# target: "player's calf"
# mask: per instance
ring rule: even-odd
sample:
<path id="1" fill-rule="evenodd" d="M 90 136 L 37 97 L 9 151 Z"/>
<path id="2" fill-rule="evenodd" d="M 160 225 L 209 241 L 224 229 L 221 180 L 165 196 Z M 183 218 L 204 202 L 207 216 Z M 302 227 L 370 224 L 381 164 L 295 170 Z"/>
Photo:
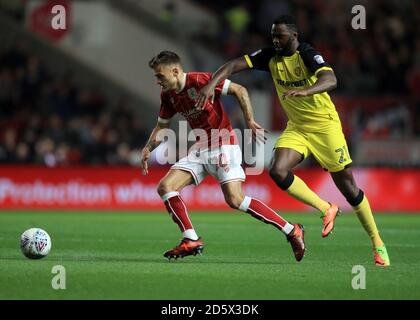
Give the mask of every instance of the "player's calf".
<path id="1" fill-rule="evenodd" d="M 291 224 L 285 220 L 280 216 L 273 210 L 261 201 L 249 197 L 245 197 L 239 208 L 240 210 L 248 213 L 255 218 L 260 220 L 266 223 L 274 226 L 285 234 L 292 247 L 295 257 L 297 261 L 301 261 L 305 253 L 304 232 L 303 226 L 299 224 Z"/>
<path id="2" fill-rule="evenodd" d="M 228 205 L 230 208 L 239 210 L 240 208 L 240 206 L 243 201 L 244 197 L 238 196 L 231 196 L 233 195 L 226 196 L 225 194 L 225 200 Z"/>

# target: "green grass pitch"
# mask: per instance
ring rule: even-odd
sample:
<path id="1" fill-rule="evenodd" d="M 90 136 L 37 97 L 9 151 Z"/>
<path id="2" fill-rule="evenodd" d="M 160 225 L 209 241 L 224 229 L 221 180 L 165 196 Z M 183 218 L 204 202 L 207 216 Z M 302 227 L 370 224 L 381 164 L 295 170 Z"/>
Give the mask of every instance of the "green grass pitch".
<path id="1" fill-rule="evenodd" d="M 307 252 L 303 260 L 298 264 L 294 259 L 291 248 L 282 233 L 273 227 L 260 222 L 245 214 L 231 212 L 221 213 L 204 213 L 192 212 L 191 217 L 195 227 L 205 241 L 204 255 L 169 261 L 162 257 L 162 253 L 179 242 L 181 234 L 166 212 L 145 213 L 123 212 L 0 212 L 0 299 L 183 299 L 266 299 L 270 300 L 287 299 L 420 299 L 420 275 L 419 271 L 420 253 L 420 215 L 410 214 L 376 214 L 376 220 L 391 257 L 391 266 L 387 268 L 375 267 L 369 239 L 354 214 L 346 213 L 337 218 L 335 232 L 326 239 L 321 239 L 321 220 L 318 214 L 282 214 L 286 219 L 305 224 Z M 37 226 L 44 229 L 52 236 L 52 249 L 49 255 L 41 260 L 29 260 L 22 255 L 19 248 L 20 234 L 28 228 Z M 55 275 L 51 272 L 54 265 L 63 265 L 66 272 L 66 290 L 53 290 L 51 283 Z M 356 265 L 363 265 L 366 271 L 366 289 L 352 289 L 352 268 Z"/>

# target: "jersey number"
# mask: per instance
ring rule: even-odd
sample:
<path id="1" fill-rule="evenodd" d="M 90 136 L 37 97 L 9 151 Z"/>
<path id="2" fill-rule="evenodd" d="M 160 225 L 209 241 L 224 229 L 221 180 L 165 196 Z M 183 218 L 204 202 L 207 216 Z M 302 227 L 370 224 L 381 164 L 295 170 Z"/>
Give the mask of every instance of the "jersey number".
<path id="1" fill-rule="evenodd" d="M 335 152 L 340 154 L 339 162 L 340 164 L 347 161 L 350 157 L 346 146 L 341 147 L 343 148 L 339 148 L 335 150 Z M 347 156 L 347 158 L 344 157 Z"/>

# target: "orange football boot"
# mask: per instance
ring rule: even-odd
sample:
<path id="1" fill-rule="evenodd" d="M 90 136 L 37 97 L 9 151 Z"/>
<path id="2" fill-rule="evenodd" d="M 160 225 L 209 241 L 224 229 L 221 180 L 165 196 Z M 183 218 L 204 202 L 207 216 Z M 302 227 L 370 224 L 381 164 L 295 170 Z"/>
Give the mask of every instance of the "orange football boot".
<path id="1" fill-rule="evenodd" d="M 328 208 L 325 214 L 322 218 L 323 220 L 322 237 L 327 237 L 332 231 L 334 227 L 334 222 L 336 217 L 341 211 L 336 204 L 330 204 L 330 208 Z"/>
<path id="2" fill-rule="evenodd" d="M 386 267 L 390 266 L 390 261 L 385 245 L 381 246 L 383 247 L 376 247 L 373 249 L 374 253 L 374 257 L 375 263 L 377 266 Z"/>

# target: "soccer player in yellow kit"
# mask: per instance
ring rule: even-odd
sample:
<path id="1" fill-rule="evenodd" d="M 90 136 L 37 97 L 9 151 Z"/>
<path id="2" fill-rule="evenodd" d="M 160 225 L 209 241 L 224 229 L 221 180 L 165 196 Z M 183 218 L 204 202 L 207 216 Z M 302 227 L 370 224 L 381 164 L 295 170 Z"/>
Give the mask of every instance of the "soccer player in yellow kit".
<path id="1" fill-rule="evenodd" d="M 357 186 L 353 176 L 351 166 L 352 162 L 337 111 L 327 92 L 337 87 L 337 82 L 333 69 L 315 49 L 308 44 L 299 42 L 297 28 L 294 17 L 281 15 L 272 25 L 271 32 L 273 46 L 232 60 L 220 67 L 206 86 L 201 89 L 197 105 L 200 107 L 214 95 L 214 88 L 222 80 L 242 70 L 255 69 L 270 72 L 279 98 L 288 118 L 287 127 L 276 142 L 269 172 L 271 177 L 280 188 L 296 199 L 319 210 L 322 214 L 323 220 L 322 236 L 327 237 L 334 227 L 334 221 L 339 211 L 338 207 L 322 199 L 316 194 L 298 177 L 293 174 L 291 170 L 308 156 L 312 154 L 320 165 L 331 174 L 333 181 L 356 213 L 361 223 L 372 241 L 375 264 L 379 266 L 390 266 L 390 260 L 385 246 L 380 236 L 366 195 Z"/>

